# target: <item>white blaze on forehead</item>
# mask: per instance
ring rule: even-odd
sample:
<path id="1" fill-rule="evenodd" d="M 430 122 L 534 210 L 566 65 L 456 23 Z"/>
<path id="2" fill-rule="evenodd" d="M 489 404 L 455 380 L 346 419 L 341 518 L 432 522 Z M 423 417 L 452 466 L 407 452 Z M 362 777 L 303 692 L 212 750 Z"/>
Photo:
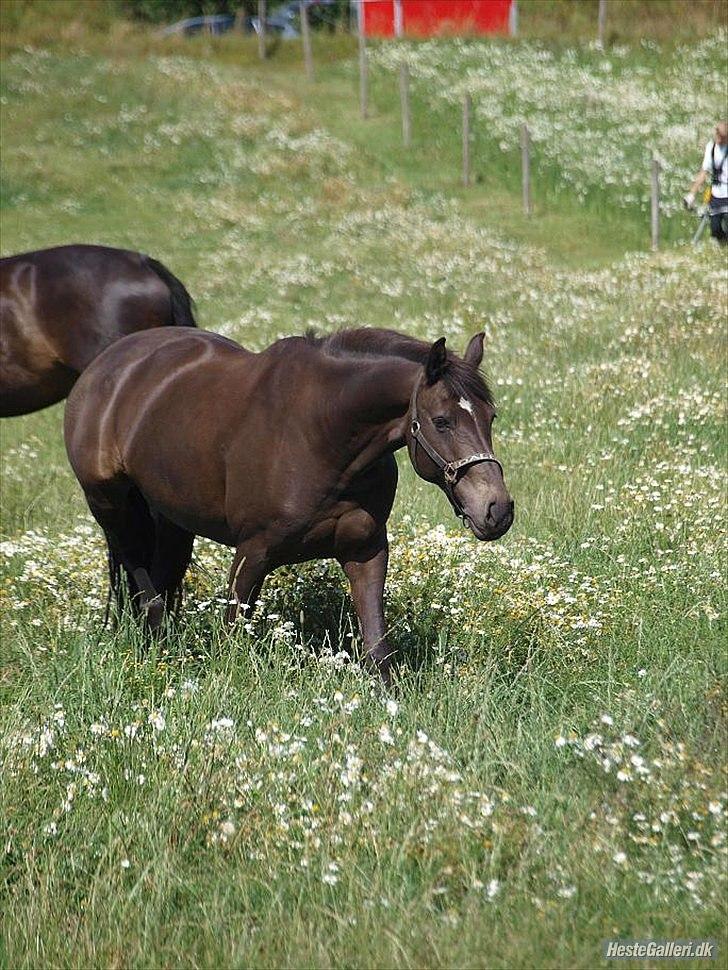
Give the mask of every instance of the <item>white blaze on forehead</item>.
<path id="1" fill-rule="evenodd" d="M 473 413 L 473 408 L 471 403 L 467 398 L 461 397 L 458 402 L 459 407 L 466 411 L 472 415 Z"/>

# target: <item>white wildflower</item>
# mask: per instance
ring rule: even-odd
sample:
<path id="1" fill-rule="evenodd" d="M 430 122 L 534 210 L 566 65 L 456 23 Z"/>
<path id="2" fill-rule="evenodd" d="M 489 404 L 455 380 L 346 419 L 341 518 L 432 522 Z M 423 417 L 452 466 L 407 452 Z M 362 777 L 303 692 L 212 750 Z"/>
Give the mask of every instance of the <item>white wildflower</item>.
<path id="1" fill-rule="evenodd" d="M 228 819 L 221 822 L 219 826 L 219 832 L 221 842 L 226 842 L 233 837 L 236 831 L 235 823 L 231 820 Z"/>
<path id="2" fill-rule="evenodd" d="M 382 724 L 379 729 L 378 734 L 379 739 L 381 743 L 389 745 L 394 745 L 394 739 L 389 728 L 386 724 Z"/>

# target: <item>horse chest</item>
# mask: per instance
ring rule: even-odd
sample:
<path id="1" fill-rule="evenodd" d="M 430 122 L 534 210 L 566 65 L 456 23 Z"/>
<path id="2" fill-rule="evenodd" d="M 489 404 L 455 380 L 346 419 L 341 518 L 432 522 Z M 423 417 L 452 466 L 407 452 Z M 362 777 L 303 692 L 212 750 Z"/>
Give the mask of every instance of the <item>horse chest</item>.
<path id="1" fill-rule="evenodd" d="M 381 532 L 390 514 L 396 490 L 397 478 L 396 463 L 392 455 L 386 455 L 355 480 L 339 499 L 320 507 L 317 513 L 311 515 L 307 524 L 303 529 L 282 538 L 278 552 L 281 561 L 304 561 L 308 559 L 334 557 L 342 559 L 359 550 L 367 548 Z"/>
<path id="2" fill-rule="evenodd" d="M 298 534 L 281 537 L 272 555 L 280 564 L 320 558 L 344 557 L 353 550 L 366 548 L 384 525 L 367 510 L 348 503 L 341 503 L 309 524 L 305 530 Z"/>

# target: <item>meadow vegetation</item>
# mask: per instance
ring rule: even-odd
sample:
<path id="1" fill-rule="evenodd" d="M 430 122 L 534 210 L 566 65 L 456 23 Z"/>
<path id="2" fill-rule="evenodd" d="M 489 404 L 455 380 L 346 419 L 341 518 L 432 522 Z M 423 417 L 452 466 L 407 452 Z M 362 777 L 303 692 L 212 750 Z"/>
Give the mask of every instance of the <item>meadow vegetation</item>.
<path id="1" fill-rule="evenodd" d="M 725 616 L 725 259 L 709 241 L 690 247 L 694 222 L 674 204 L 719 108 L 720 92 L 701 78 L 720 58 L 726 36 L 684 37 L 679 48 L 627 37 L 605 52 L 565 44 L 446 41 L 373 51 L 371 120 L 358 118 L 355 53 L 349 38 L 317 39 L 317 80 L 305 85 L 298 52 L 288 47 L 263 66 L 243 39 L 166 41 L 115 19 L 102 32 L 72 17 L 53 31 L 19 14 L 2 41 L 2 254 L 76 240 L 147 250 L 181 277 L 197 301 L 199 322 L 255 349 L 308 327 L 389 326 L 462 349 L 474 331 L 486 331 L 486 369 L 499 405 L 494 442 L 516 501 L 515 527 L 499 543 L 482 546 L 458 527 L 442 494 L 415 477 L 404 455 L 393 521 L 387 615 L 405 662 L 391 694 L 371 682 L 355 661 L 357 634 L 342 575 L 331 562 L 281 570 L 269 580 L 255 617 L 230 632 L 220 620 L 229 551 L 199 540 L 181 614 L 163 640 L 150 646 L 127 616 L 105 627 L 106 571 L 102 542 L 64 457 L 61 406 L 2 424 L 0 714 L 0 964 L 7 966 L 597 966 L 607 937 L 726 937 Z M 522 112 L 538 109 L 536 218 L 521 216 L 514 129 Z M 666 164 L 665 249 L 648 255 L 645 151 L 659 137 Z M 457 99 L 465 83 L 478 85 L 475 186 L 460 188 Z M 394 69 L 403 52 L 412 65 L 416 146 L 400 147 Z M 608 146 L 586 170 L 567 151 L 572 131 Z"/>

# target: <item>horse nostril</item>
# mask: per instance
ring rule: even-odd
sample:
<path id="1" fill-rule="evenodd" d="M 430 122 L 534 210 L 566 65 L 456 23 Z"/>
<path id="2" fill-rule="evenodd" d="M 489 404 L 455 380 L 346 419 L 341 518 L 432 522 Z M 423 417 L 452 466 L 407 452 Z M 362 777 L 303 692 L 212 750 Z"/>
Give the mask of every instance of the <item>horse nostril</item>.
<path id="1" fill-rule="evenodd" d="M 500 523 L 509 516 L 514 517 L 514 503 L 512 500 L 505 502 L 500 502 L 493 500 L 488 503 L 485 516 L 486 522 L 490 525 L 496 525 Z"/>

